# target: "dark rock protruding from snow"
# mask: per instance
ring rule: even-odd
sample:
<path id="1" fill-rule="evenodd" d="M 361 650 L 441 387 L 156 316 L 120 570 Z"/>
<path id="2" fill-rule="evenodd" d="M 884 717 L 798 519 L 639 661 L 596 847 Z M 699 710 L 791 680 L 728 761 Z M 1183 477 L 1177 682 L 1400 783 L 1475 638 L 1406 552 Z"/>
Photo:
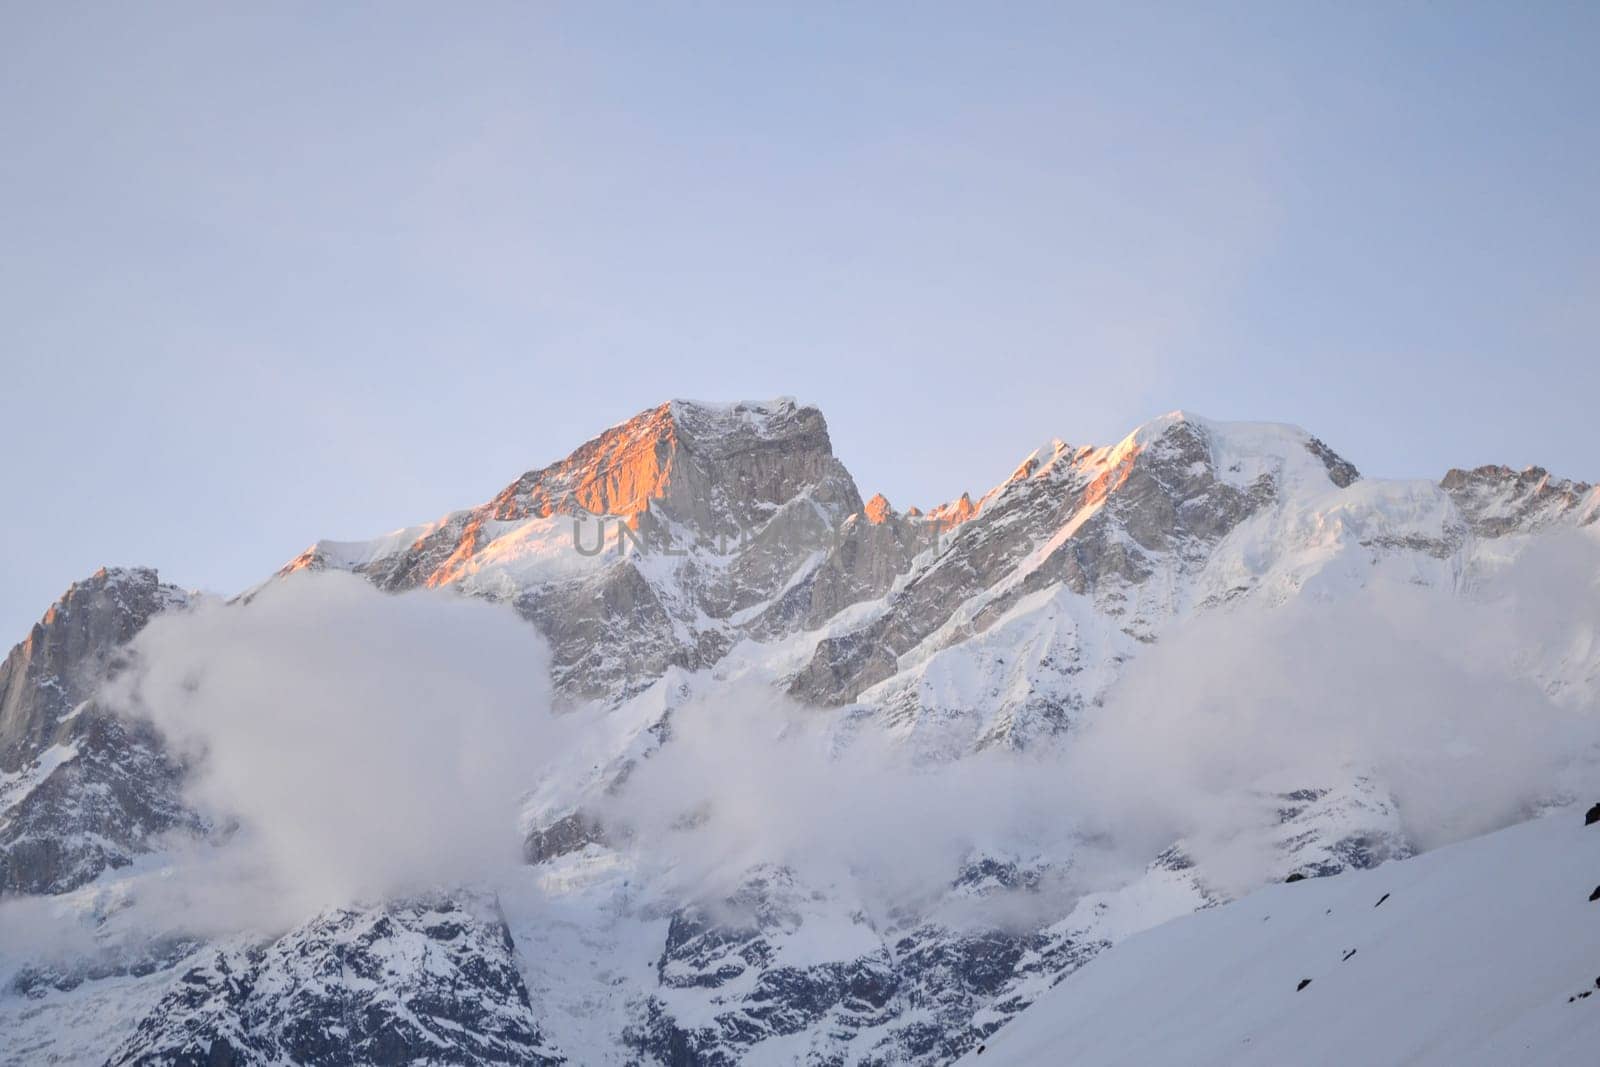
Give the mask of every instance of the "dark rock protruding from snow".
<path id="1" fill-rule="evenodd" d="M 624 1042 L 648 1063 L 735 1065 L 759 1056 L 762 1042 L 824 1029 L 839 1046 L 838 1055 L 806 1063 L 947 1064 L 983 1041 L 1041 992 L 1040 978 L 1073 971 L 1107 946 L 1041 932 L 952 929 L 928 922 L 907 930 L 872 932 L 861 925 L 861 954 L 805 964 L 782 963 L 782 946 L 810 921 L 811 892 L 786 869 L 763 869 L 714 908 L 688 907 L 673 914 L 655 974 L 663 993 L 647 999 L 641 1019 L 624 1034 Z M 969 872 L 984 885 L 1023 887 L 1029 875 L 1003 864 L 979 863 Z M 716 1007 L 711 1018 L 680 1019 L 673 1008 L 698 990 Z"/>
<path id="2" fill-rule="evenodd" d="M 463 905 L 448 902 L 392 904 L 376 910 L 333 910 L 267 945 L 223 947 L 203 953 L 109 1062 L 116 1067 L 195 1067 L 295 1063 L 340 1067 L 451 1064 L 551 1065 L 566 1062 L 543 1038 L 514 957 L 514 944 L 504 924 L 476 916 Z"/>
<path id="3" fill-rule="evenodd" d="M 607 841 L 603 824 L 596 818 L 583 811 L 575 811 L 546 826 L 534 829 L 525 839 L 523 853 L 525 862 L 536 865 L 582 849 L 590 844 L 603 844 Z"/>
<path id="4" fill-rule="evenodd" d="M 1451 497 L 1476 534 L 1481 537 L 1496 537 L 1538 529 L 1571 515 L 1581 524 L 1593 523 L 1600 513 L 1595 510 L 1594 485 L 1553 476 L 1542 467 L 1531 466 L 1519 471 L 1507 467 L 1489 465 L 1470 470 L 1452 469 L 1439 484 Z"/>
<path id="5" fill-rule="evenodd" d="M 112 568 L 72 585 L 0 664 L 0 893 L 61 893 L 86 883 L 107 869 L 124 866 L 155 836 L 179 826 L 200 827 L 179 799 L 179 770 L 150 726 L 117 717 L 93 701 L 97 689 L 120 668 L 123 647 L 159 612 L 183 607 L 189 598 L 181 589 L 161 583 L 154 570 Z"/>
<path id="6" fill-rule="evenodd" d="M 1585 818 L 1585 826 L 1592 825 L 1600 821 L 1600 803 L 1597 803 L 1587 811 Z"/>

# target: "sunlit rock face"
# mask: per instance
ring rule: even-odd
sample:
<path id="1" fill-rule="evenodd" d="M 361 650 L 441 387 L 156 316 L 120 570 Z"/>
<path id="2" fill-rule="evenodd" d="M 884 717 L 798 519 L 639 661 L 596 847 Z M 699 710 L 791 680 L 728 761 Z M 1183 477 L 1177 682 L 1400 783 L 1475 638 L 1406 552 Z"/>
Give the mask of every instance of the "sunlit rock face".
<path id="1" fill-rule="evenodd" d="M 92 879 L 105 870 L 126 865 L 154 837 L 174 827 L 198 825 L 178 796 L 179 770 L 149 726 L 113 716 L 95 703 L 96 689 L 117 670 L 121 648 L 158 612 L 183 609 L 188 597 L 182 590 L 160 583 L 154 570 L 105 569 L 72 586 L 0 665 L 0 893 L 62 893 Z"/>
<path id="2" fill-rule="evenodd" d="M 650 521 L 683 527 L 655 533 L 687 535 L 690 542 L 666 545 L 681 551 L 694 545 L 725 548 L 762 529 L 789 504 L 804 496 L 849 514 L 862 508 L 853 480 L 832 454 L 826 426 L 819 410 L 784 400 L 719 406 L 674 400 L 610 428 L 558 462 L 523 475 L 488 502 L 425 527 L 415 539 L 384 546 L 369 558 L 351 561 L 338 543 L 318 543 L 289 567 L 351 566 L 389 590 L 460 583 L 481 570 L 506 569 L 514 559 L 488 552 L 493 544 L 507 550 L 517 531 L 505 526 L 558 516 L 609 516 L 635 528 Z"/>
<path id="3" fill-rule="evenodd" d="M 624 698 L 649 685 L 671 666 L 691 670 L 711 666 L 748 629 L 768 634 L 845 602 L 880 593 L 909 557 L 888 547 L 859 563 L 868 576 L 857 581 L 854 564 L 835 564 L 818 593 L 820 607 L 802 603 L 797 591 L 832 553 L 843 522 L 864 508 L 852 478 L 833 455 L 825 421 L 817 409 L 782 400 L 725 405 L 671 401 L 611 428 L 555 464 L 527 473 L 483 505 L 369 544 L 318 543 L 286 569 L 337 567 L 359 572 L 387 591 L 438 585 L 510 601 L 552 641 L 557 687 L 575 698 Z"/>
<path id="4" fill-rule="evenodd" d="M 927 513 L 927 519 L 942 530 L 948 530 L 963 524 L 977 514 L 978 505 L 974 503 L 969 493 L 964 492 L 955 500 L 937 506 Z"/>

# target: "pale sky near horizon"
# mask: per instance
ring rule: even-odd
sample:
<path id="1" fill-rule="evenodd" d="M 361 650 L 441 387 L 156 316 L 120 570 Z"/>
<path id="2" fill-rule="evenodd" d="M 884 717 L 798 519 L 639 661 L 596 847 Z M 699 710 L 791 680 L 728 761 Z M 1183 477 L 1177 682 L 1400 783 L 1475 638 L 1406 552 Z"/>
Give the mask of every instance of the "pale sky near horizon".
<path id="1" fill-rule="evenodd" d="M 1167 409 L 1305 425 L 1371 475 L 1439 477 L 1447 467 L 1499 462 L 1599 481 L 1600 5 L 1555 3 L 1042 5 L 871 4 L 77 5 L 0 1 L 0 446 L 8 459 L 0 549 L 0 648 L 10 646 L 69 583 L 103 564 L 152 564 L 179 584 L 232 592 L 261 579 L 318 537 L 362 538 L 476 503 L 615 422 L 675 395 L 717 400 L 792 394 L 821 407 L 862 492 L 922 506 L 994 484 L 1042 439 L 1104 444 Z"/>

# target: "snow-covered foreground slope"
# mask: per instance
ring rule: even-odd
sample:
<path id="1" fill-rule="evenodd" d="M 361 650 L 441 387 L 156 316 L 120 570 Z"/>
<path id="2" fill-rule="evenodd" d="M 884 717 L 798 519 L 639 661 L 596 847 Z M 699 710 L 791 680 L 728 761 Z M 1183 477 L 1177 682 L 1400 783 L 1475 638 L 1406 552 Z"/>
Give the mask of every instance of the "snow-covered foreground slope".
<path id="1" fill-rule="evenodd" d="M 1582 806 L 1556 811 L 1522 825 L 1371 870 L 1269 887 L 1240 900 L 1166 923 L 1116 945 L 1058 985 L 961 1063 L 974 1065 L 1337 1064 L 1593 1064 L 1600 1050 L 1600 902 L 1589 899 L 1600 881 L 1600 824 L 1584 827 Z"/>

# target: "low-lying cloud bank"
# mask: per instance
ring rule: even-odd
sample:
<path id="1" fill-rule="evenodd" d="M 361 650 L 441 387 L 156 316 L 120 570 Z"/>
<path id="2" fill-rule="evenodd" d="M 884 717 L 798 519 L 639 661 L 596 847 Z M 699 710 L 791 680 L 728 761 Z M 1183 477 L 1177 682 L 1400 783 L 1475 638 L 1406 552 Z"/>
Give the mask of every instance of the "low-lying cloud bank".
<path id="1" fill-rule="evenodd" d="M 1273 874 L 1265 849 L 1277 817 L 1272 805 L 1253 804 L 1253 798 L 1288 789 L 1329 787 L 1365 774 L 1391 794 L 1407 839 L 1423 850 L 1495 829 L 1531 815 L 1538 806 L 1593 786 L 1600 740 L 1600 676 L 1600 550 L 1587 538 L 1541 546 L 1468 597 L 1411 585 L 1379 583 L 1332 603 L 1300 600 L 1267 611 L 1252 607 L 1203 615 L 1169 633 L 1140 657 L 1078 740 L 1068 760 L 1086 787 L 1086 801 L 1104 825 L 1146 823 L 1152 832 L 1186 838 L 1235 890 Z"/>
<path id="2" fill-rule="evenodd" d="M 789 865 L 810 885 L 834 885 L 872 909 L 935 907 L 963 862 L 978 853 L 1020 860 L 1073 858 L 1032 900 L 1024 920 L 1067 906 L 1074 894 L 1119 885 L 1180 838 L 1224 891 L 1243 891 L 1280 872 L 1274 791 L 1332 786 L 1366 774 L 1392 793 L 1408 838 L 1424 849 L 1512 822 L 1544 802 L 1593 788 L 1600 742 L 1600 545 L 1591 537 L 1541 545 L 1473 595 L 1383 583 L 1338 600 L 1205 612 L 1143 652 L 1108 698 L 1056 744 L 1027 753 L 984 752 L 944 767 L 920 767 L 873 728 L 840 730 L 838 713 L 794 706 L 763 682 L 715 684 L 672 714 L 669 739 L 597 804 L 617 843 L 638 864 L 638 882 L 668 896 L 713 898 L 732 889 L 755 863 Z M 181 844 L 126 881 L 128 932 L 265 930 L 339 903 L 502 878 L 520 862 L 522 798 L 552 769 L 574 761 L 593 712 L 553 716 L 547 650 L 533 628 L 506 608 L 443 593 L 383 594 L 348 574 L 307 574 L 271 584 L 247 603 L 215 604 L 155 620 L 132 646 L 134 667 L 109 695 L 130 713 L 149 716 L 193 766 L 189 799 L 222 827 L 236 827 L 223 844 Z M 54 904 L 29 900 L 0 907 L 0 935 L 66 950 L 75 935 L 45 920 Z M 1004 922 L 1014 902 L 986 901 L 972 921 Z"/>
<path id="3" fill-rule="evenodd" d="M 628 840 L 642 858 L 686 888 L 724 893 L 754 863 L 790 864 L 811 879 L 847 880 L 888 906 L 937 895 L 966 858 L 978 852 L 1017 859 L 1074 857 L 1059 887 L 1066 894 L 1110 886 L 1140 870 L 1159 851 L 1180 840 L 1222 892 L 1242 892 L 1283 873 L 1281 793 L 1336 787 L 1365 776 L 1393 801 L 1405 840 L 1422 850 L 1502 827 L 1593 786 L 1600 756 L 1600 543 L 1579 535 L 1542 542 L 1470 594 L 1381 581 L 1340 598 L 1206 612 L 1168 632 L 1133 664 L 1105 702 L 1051 748 L 1024 754 L 986 752 L 937 768 L 916 767 L 878 732 L 865 728 L 840 752 L 827 713 L 795 707 L 759 684 L 718 689 L 674 712 L 671 742 L 633 771 L 626 789 L 605 804 L 603 816 L 631 830 Z"/>
<path id="4" fill-rule="evenodd" d="M 797 705 L 761 681 L 751 681 L 713 690 L 673 710 L 668 742 L 632 769 L 623 788 L 604 798 L 595 812 L 605 824 L 618 830 L 650 880 L 677 895 L 704 898 L 730 894 L 754 865 L 788 866 L 810 886 L 834 886 L 881 911 L 930 905 L 943 895 L 963 864 L 977 854 L 1026 859 L 1037 854 L 1061 855 L 1070 848 L 1075 824 L 1062 803 L 1071 790 L 1052 755 L 989 751 L 934 768 L 916 765 L 909 750 L 868 729 L 841 745 L 833 714 Z"/>

